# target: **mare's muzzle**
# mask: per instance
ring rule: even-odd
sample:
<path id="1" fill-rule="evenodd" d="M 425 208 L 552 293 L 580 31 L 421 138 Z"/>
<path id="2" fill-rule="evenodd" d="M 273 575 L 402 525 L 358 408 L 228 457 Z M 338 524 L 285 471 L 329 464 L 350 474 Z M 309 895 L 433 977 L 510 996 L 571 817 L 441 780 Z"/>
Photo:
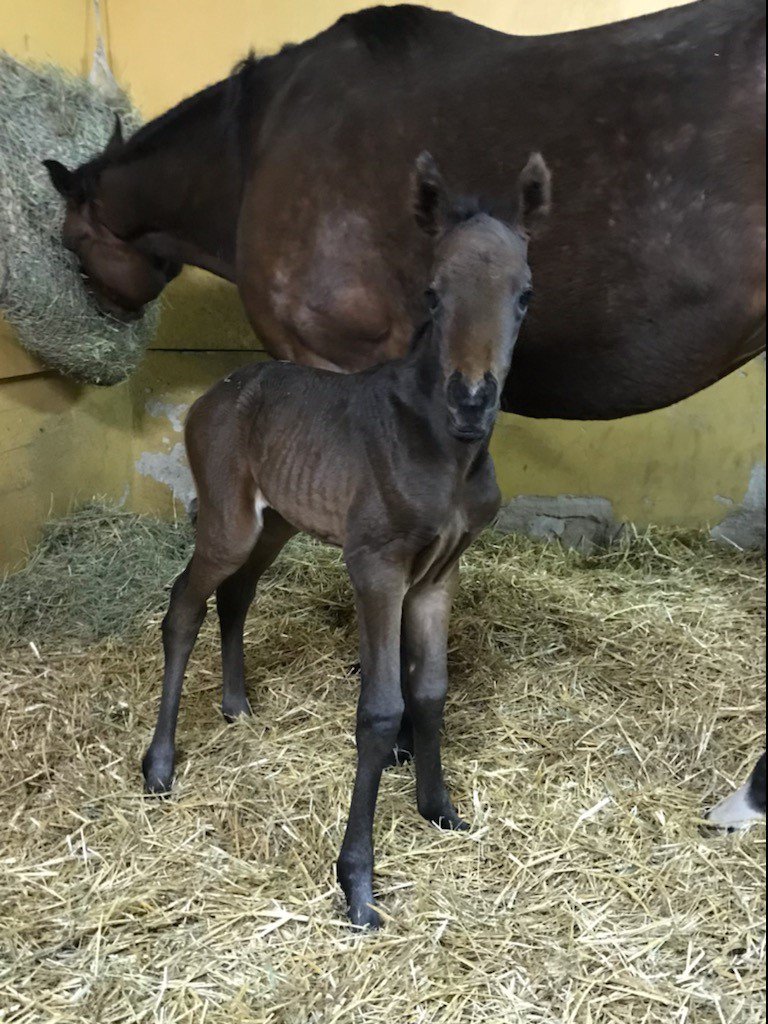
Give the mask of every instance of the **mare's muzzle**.
<path id="1" fill-rule="evenodd" d="M 448 429 L 452 436 L 458 440 L 469 443 L 483 440 L 492 430 L 498 408 L 499 391 L 497 382 L 491 372 L 486 372 L 481 381 L 472 383 L 459 371 L 454 371 L 447 381 L 446 392 L 448 411 Z"/>

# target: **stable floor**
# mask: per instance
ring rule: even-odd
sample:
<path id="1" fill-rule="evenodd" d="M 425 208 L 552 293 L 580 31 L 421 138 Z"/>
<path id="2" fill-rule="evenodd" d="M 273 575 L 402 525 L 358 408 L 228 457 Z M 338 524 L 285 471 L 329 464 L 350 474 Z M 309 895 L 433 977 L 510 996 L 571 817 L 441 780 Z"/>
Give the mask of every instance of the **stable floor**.
<path id="1" fill-rule="evenodd" d="M 489 533 L 467 558 L 451 638 L 452 694 L 447 713 L 444 759 L 456 803 L 474 828 L 467 836 L 443 834 L 417 817 L 411 767 L 388 772 L 382 787 L 376 832 L 378 889 L 389 920 L 381 935 L 355 935 L 346 926 L 332 865 L 340 843 L 354 771 L 355 625 L 350 592 L 337 554 L 310 542 L 296 541 L 272 570 L 246 627 L 246 654 L 254 718 L 227 727 L 218 715 L 219 667 L 214 616 L 208 619 L 191 663 L 179 731 L 181 754 L 174 797 L 164 802 L 142 796 L 139 763 L 156 715 L 161 667 L 159 628 L 167 584 L 184 560 L 186 529 L 94 509 L 55 528 L 26 572 L 0 585 L 0 1020 L 2 1024 L 164 1022 L 283 1024 L 571 1024 L 757 1024 L 765 1019 L 765 829 L 725 837 L 703 831 L 700 813 L 744 778 L 763 747 L 765 562 L 716 547 L 698 535 L 651 532 L 608 554 L 586 557 Z"/>

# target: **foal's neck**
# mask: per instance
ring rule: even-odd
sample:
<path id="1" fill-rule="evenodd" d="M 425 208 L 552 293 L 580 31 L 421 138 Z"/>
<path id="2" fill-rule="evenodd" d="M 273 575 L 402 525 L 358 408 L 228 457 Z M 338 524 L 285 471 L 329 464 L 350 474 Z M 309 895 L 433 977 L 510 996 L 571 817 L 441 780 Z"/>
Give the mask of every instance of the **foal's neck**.
<path id="1" fill-rule="evenodd" d="M 201 267 L 234 281 L 237 224 L 243 176 L 237 136 L 227 116 L 226 82 L 220 82 L 141 128 L 112 159 L 107 161 L 98 182 L 105 223 L 114 233 L 156 256 Z"/>

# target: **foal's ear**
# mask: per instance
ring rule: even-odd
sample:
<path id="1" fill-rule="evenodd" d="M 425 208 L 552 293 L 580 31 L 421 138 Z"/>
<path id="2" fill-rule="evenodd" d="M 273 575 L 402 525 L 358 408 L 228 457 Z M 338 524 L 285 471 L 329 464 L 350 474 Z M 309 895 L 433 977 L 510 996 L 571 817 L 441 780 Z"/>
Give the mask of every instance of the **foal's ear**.
<path id="1" fill-rule="evenodd" d="M 109 154 L 123 145 L 123 135 L 121 121 L 119 115 L 115 114 L 114 126 L 112 134 L 104 150 L 104 154 Z"/>
<path id="2" fill-rule="evenodd" d="M 447 225 L 449 206 L 448 194 L 441 175 L 434 160 L 429 152 L 423 150 L 417 158 L 412 178 L 412 191 L 414 215 L 417 223 L 425 233 L 434 236 L 440 235 Z"/>
<path id="3" fill-rule="evenodd" d="M 518 222 L 530 232 L 549 214 L 551 206 L 551 173 L 541 154 L 533 152 L 518 179 Z"/>
<path id="4" fill-rule="evenodd" d="M 74 173 L 66 168 L 63 164 L 56 160 L 51 159 L 42 161 L 48 172 L 52 183 L 55 189 L 65 198 L 74 198 L 76 191 L 76 177 Z"/>

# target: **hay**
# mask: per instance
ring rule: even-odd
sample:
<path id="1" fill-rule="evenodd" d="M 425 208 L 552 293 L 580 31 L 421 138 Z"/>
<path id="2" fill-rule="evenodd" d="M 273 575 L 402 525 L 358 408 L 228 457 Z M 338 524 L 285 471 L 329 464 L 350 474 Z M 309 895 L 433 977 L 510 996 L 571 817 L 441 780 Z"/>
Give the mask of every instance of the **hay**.
<path id="1" fill-rule="evenodd" d="M 40 617 L 32 647 L 9 649 L 0 663 L 1 848 L 0 1017 L 4 1024 L 112 1024 L 134 1022 L 236 1024 L 750 1024 L 764 1021 L 764 828 L 728 839 L 700 831 L 699 810 L 744 777 L 763 742 L 764 564 L 710 545 L 705 538 L 652 532 L 606 555 L 586 557 L 490 534 L 469 554 L 451 635 L 452 693 L 447 715 L 445 758 L 455 799 L 474 827 L 469 836 L 445 835 L 417 818 L 410 767 L 386 775 L 377 824 L 377 880 L 390 924 L 381 936 L 360 938 L 347 930 L 332 873 L 352 786 L 355 682 L 346 671 L 355 654 L 355 624 L 348 586 L 337 553 L 298 539 L 271 570 L 246 628 L 246 657 L 255 717 L 227 728 L 218 717 L 219 663 L 215 618 L 210 616 L 191 664 L 180 724 L 181 755 L 175 796 L 166 803 L 141 796 L 138 763 L 156 717 L 161 661 L 157 611 L 144 621 L 141 642 L 112 639 L 90 645 L 49 636 Z M 109 544 L 115 560 L 136 550 L 121 543 L 122 517 Z"/>
<path id="2" fill-rule="evenodd" d="M 95 503 L 46 525 L 40 542 L 24 569 L 0 581 L 0 645 L 12 646 L 36 640 L 46 644 L 64 640 L 82 645 L 117 636 L 129 639 L 141 634 L 148 614 L 159 611 L 167 600 L 163 585 L 172 582 L 188 554 L 193 535 L 187 521 L 168 523 Z"/>
<path id="3" fill-rule="evenodd" d="M 61 244 L 62 201 L 54 190 L 40 161 L 54 157 L 72 168 L 102 150 L 110 136 L 116 112 L 121 114 L 129 128 L 138 126 L 137 116 L 124 96 L 118 103 L 107 98 L 85 81 L 54 67 L 29 68 L 0 51 L 0 310 L 16 330 L 22 345 L 50 367 L 81 381 L 106 385 L 122 381 L 134 370 L 156 330 L 159 307 L 155 303 L 140 320 L 126 325 L 100 312 L 86 295 L 75 259 Z"/>

